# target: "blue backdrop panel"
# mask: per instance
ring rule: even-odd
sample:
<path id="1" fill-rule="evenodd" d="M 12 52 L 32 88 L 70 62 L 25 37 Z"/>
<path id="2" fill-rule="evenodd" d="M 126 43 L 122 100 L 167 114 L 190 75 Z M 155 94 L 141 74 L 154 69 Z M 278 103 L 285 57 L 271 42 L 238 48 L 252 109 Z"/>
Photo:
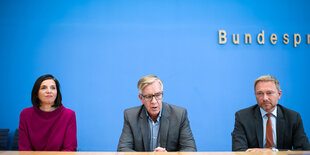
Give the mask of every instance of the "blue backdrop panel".
<path id="1" fill-rule="evenodd" d="M 269 74 L 278 78 L 283 92 L 279 103 L 301 113 L 306 133 L 310 134 L 309 94 L 310 64 L 309 58 L 310 45 L 306 43 L 306 34 L 310 34 L 310 1 L 239 1 L 171 0 L 140 0 L 126 1 L 76 0 L 72 1 L 52 0 L 33 0 L 29 1 L 1 0 L 0 5 L 0 59 L 1 77 L 0 128 L 10 128 L 10 137 L 18 126 L 20 113 L 24 108 L 32 106 L 30 98 L 32 87 L 36 79 L 43 74 L 51 73 L 60 81 L 64 105 L 76 112 L 78 132 L 78 149 L 82 151 L 116 151 L 123 124 L 123 111 L 127 108 L 140 105 L 136 84 L 141 77 L 150 74 L 155 74 L 163 80 L 165 93 L 164 100 L 169 103 L 187 108 L 191 126 L 199 151 L 231 151 L 231 134 L 234 124 L 234 113 L 243 108 L 256 104 L 253 88 L 253 81 L 261 75 Z M 227 43 L 223 45 L 218 44 L 218 30 L 225 30 L 227 34 Z M 265 33 L 265 45 L 259 45 L 256 41 L 256 37 L 263 29 Z M 293 36 L 297 32 L 303 37 L 300 45 L 293 48 Z M 252 34 L 252 45 L 244 44 L 244 33 Z M 273 32 L 278 36 L 278 44 L 272 45 L 268 39 Z M 232 34 L 239 34 L 240 44 L 235 46 L 232 42 Z M 289 36 L 290 41 L 288 45 L 282 43 L 282 37 L 286 32 Z"/>

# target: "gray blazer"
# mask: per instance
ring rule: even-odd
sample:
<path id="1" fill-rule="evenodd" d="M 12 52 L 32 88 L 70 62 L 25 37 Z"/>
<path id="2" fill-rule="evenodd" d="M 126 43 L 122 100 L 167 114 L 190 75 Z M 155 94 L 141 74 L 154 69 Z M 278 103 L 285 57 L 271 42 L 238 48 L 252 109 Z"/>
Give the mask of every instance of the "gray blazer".
<path id="1" fill-rule="evenodd" d="M 166 148 L 167 151 L 182 151 L 193 152 L 197 151 L 195 143 L 190 127 L 186 109 L 165 103 L 162 103 L 162 112 L 160 120 L 159 136 L 160 142 L 161 147 Z M 143 151 L 148 152 L 154 150 L 150 150 L 150 131 L 148 123 L 148 120 L 144 106 L 144 105 L 124 110 L 124 124 L 122 133 L 119 142 L 117 151 L 127 152 L 136 151 Z"/>

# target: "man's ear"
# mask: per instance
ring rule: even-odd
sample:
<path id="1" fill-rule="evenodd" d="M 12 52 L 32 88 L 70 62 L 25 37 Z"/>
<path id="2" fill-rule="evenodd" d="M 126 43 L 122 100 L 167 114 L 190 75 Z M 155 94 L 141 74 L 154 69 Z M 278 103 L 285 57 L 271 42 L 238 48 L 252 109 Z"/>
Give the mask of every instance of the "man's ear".
<path id="1" fill-rule="evenodd" d="M 280 99 L 282 94 L 282 90 L 280 90 L 279 93 L 279 98 L 277 99 Z"/>
<path id="2" fill-rule="evenodd" d="M 140 93 L 138 96 L 141 101 L 141 103 L 143 98 L 141 94 Z"/>

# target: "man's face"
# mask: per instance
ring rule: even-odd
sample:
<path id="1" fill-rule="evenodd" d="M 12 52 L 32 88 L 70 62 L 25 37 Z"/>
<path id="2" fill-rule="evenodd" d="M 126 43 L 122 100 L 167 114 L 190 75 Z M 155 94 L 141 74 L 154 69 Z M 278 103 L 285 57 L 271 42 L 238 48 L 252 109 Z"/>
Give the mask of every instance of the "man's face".
<path id="1" fill-rule="evenodd" d="M 272 112 L 275 108 L 281 96 L 282 90 L 278 91 L 273 81 L 261 81 L 257 83 L 255 90 L 256 99 L 258 104 L 264 111 L 268 112 Z"/>
<path id="2" fill-rule="evenodd" d="M 139 93 L 139 97 L 142 103 L 143 103 L 152 119 L 157 117 L 161 109 L 162 103 L 162 96 L 163 90 L 161 89 L 161 85 L 158 81 L 154 81 L 154 82 L 146 86 L 142 91 L 142 95 L 140 94 Z"/>

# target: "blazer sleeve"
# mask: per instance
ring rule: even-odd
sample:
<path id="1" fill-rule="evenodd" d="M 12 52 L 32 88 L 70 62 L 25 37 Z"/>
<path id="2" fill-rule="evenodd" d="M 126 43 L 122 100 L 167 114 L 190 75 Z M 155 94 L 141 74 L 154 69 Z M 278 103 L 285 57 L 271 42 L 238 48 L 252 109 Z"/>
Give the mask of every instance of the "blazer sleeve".
<path id="1" fill-rule="evenodd" d="M 232 135 L 232 151 L 244 151 L 248 149 L 248 145 L 246 136 L 244 127 L 240 121 L 240 116 L 238 112 L 235 115 L 235 122 L 234 129 L 231 135 Z"/>
<path id="2" fill-rule="evenodd" d="M 132 152 L 136 151 L 134 149 L 134 140 L 131 128 L 130 127 L 128 119 L 126 114 L 126 110 L 124 113 L 124 123 L 122 133 L 120 137 L 118 146 L 117 151 L 120 152 Z"/>
<path id="3" fill-rule="evenodd" d="M 297 113 L 296 125 L 293 128 L 293 146 L 294 150 L 310 150 L 310 146 L 308 138 L 305 133 L 304 130 L 302 121 L 301 117 L 299 113 Z"/>
<path id="4" fill-rule="evenodd" d="M 28 132 L 26 122 L 26 117 L 23 111 L 22 111 L 20 115 L 19 128 L 19 142 L 18 140 L 19 147 L 19 151 L 32 151 L 32 147 Z"/>
<path id="5" fill-rule="evenodd" d="M 68 124 L 67 128 L 65 132 L 64 142 L 63 147 L 61 151 L 76 151 L 77 147 L 77 132 L 76 121 L 76 117 L 75 112 L 73 112 L 70 120 Z"/>
<path id="6" fill-rule="evenodd" d="M 192 132 L 190 128 L 189 121 L 187 115 L 187 111 L 185 110 L 182 117 L 182 122 L 180 128 L 179 146 L 180 147 L 179 150 L 181 152 L 195 152 L 197 151 L 195 141 Z"/>

